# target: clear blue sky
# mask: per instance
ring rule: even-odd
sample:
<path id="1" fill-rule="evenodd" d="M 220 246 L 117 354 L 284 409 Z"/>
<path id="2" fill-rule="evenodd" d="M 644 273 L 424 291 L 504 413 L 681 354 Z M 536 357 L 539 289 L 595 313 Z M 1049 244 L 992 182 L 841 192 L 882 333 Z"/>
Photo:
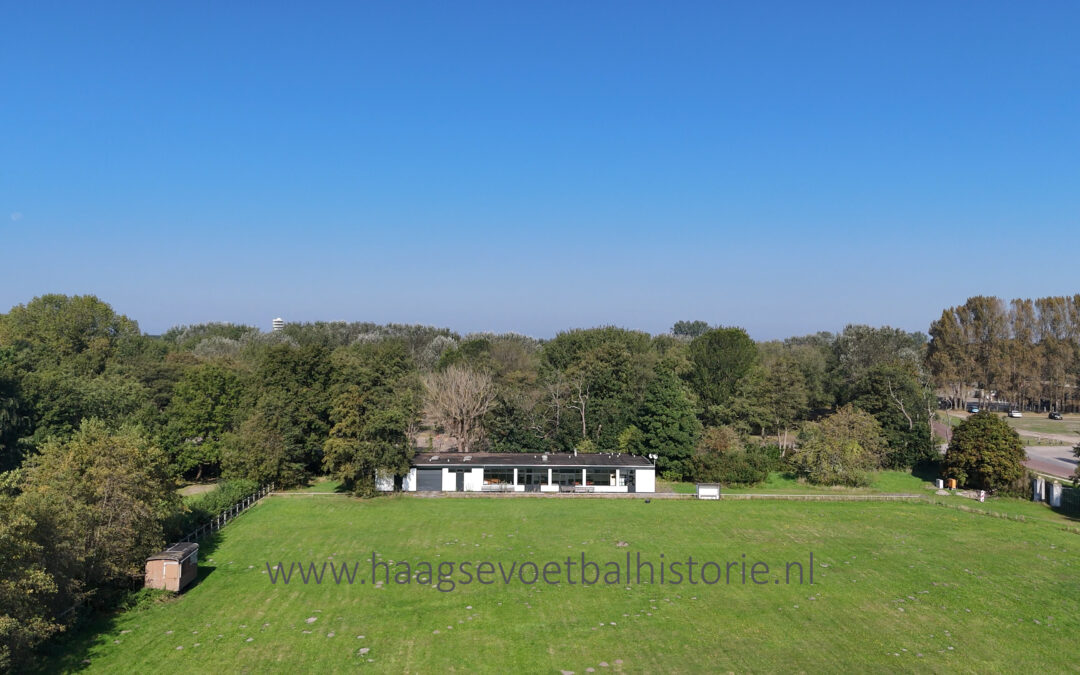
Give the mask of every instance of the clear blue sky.
<path id="1" fill-rule="evenodd" d="M 743 326 L 759 340 L 840 328 L 849 321 L 924 330 L 940 311 L 975 294 L 1030 297 L 1080 292 L 1080 2 L 858 2 L 549 2 L 523 3 L 7 2 L 0 27 L 0 311 L 46 292 L 95 293 L 154 333 L 179 323 L 225 320 L 268 326 L 271 318 L 424 322 L 466 330 L 514 330 L 543 337 L 565 328 L 613 323 L 660 333 L 680 318 Z"/>

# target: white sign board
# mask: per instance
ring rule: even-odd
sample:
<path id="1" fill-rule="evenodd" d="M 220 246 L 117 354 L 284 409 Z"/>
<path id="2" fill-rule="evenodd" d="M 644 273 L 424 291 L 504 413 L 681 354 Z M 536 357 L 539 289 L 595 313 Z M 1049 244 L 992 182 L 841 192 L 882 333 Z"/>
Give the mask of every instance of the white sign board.
<path id="1" fill-rule="evenodd" d="M 704 484 L 699 484 L 697 487 L 697 497 L 701 499 L 719 500 L 720 496 L 720 486 L 714 484 L 710 485 Z"/>

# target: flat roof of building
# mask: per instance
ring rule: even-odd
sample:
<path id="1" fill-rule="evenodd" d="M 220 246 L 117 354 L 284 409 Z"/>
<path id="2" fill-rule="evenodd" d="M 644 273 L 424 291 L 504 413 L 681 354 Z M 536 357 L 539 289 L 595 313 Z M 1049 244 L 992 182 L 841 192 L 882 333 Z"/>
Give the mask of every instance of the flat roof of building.
<path id="1" fill-rule="evenodd" d="M 175 544 L 164 550 L 147 558 L 147 561 L 156 560 L 169 560 L 181 562 L 198 551 L 199 547 L 198 543 L 188 542 L 183 542 Z"/>
<path id="2" fill-rule="evenodd" d="M 621 453 L 578 453 L 499 453 L 477 452 L 469 453 L 451 452 L 449 453 L 417 453 L 410 464 L 415 467 L 469 466 L 492 467 L 558 467 L 581 468 L 655 468 L 647 458 Z"/>

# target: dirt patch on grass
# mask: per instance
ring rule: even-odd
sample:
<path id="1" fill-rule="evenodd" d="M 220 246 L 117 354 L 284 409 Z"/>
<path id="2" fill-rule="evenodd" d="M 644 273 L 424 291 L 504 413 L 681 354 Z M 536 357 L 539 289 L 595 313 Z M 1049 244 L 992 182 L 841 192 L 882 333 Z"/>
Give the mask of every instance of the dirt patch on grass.
<path id="1" fill-rule="evenodd" d="M 197 484 L 192 484 L 179 489 L 178 492 L 180 495 L 185 497 L 207 493 L 216 490 L 218 487 L 217 483 L 201 483 Z"/>

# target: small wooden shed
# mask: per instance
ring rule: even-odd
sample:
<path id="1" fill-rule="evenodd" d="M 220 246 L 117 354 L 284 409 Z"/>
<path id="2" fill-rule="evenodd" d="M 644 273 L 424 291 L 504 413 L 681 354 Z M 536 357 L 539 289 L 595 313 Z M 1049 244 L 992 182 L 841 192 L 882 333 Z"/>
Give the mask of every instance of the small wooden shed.
<path id="1" fill-rule="evenodd" d="M 197 577 L 198 543 L 185 542 L 172 545 L 167 549 L 148 558 L 146 562 L 144 587 L 148 588 L 161 589 L 179 592 L 191 583 Z"/>

